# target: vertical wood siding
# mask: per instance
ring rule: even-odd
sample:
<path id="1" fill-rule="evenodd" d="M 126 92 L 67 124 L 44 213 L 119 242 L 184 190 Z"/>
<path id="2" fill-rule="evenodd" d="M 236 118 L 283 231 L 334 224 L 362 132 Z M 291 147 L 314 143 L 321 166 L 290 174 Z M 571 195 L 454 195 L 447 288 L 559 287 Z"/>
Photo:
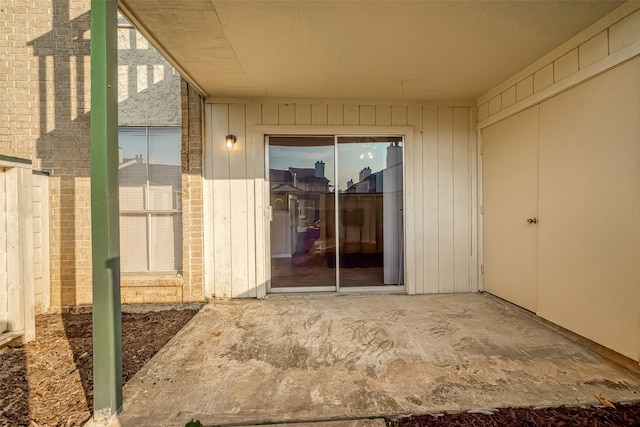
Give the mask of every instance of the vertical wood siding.
<path id="1" fill-rule="evenodd" d="M 3 323 L 0 327 L 0 335 L 6 330 L 16 332 L 23 330 L 24 339 L 28 342 L 35 338 L 34 284 L 33 215 L 33 193 L 31 168 L 11 167 L 3 169 L 0 165 L 0 177 L 3 199 L 2 207 L 4 220 L 7 226 L 0 230 L 0 249 L 0 261 L 4 266 L 0 271 L 0 301 L 3 307 L 0 311 L 0 319 Z"/>
<path id="2" fill-rule="evenodd" d="M 0 334 L 8 330 L 9 315 L 8 306 L 8 277 L 7 254 L 7 231 L 6 198 L 6 174 L 4 169 L 0 167 Z"/>
<path id="3" fill-rule="evenodd" d="M 205 256 L 207 296 L 220 297 L 263 297 L 266 291 L 266 279 L 269 275 L 268 244 L 268 223 L 264 220 L 269 201 L 266 197 L 265 164 L 265 148 L 258 125 L 309 126 L 412 126 L 414 132 L 412 144 L 405 144 L 405 169 L 413 172 L 405 175 L 405 189 L 407 228 L 412 224 L 413 232 L 407 231 L 407 292 L 412 294 L 466 292 L 477 291 L 475 254 L 472 250 L 475 195 L 475 133 L 470 127 L 470 107 L 450 107 L 385 105 L 209 103 L 206 112 L 207 134 L 205 152 L 204 212 L 206 217 Z M 238 141 L 230 153 L 224 146 L 224 137 L 230 133 L 236 135 Z"/>

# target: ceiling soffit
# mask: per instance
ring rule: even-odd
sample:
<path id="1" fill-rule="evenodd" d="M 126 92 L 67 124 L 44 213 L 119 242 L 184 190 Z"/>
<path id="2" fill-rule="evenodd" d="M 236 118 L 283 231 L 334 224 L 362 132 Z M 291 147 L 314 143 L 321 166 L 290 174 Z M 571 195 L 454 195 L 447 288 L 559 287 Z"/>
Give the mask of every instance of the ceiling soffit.
<path id="1" fill-rule="evenodd" d="M 622 2 L 608 1 L 451 1 L 443 2 L 421 1 L 228 1 L 196 0 L 169 2 L 158 0 L 120 0 L 124 12 L 180 70 L 207 95 L 222 97 L 334 98 L 447 101 L 472 100 L 530 64 L 617 7 Z"/>

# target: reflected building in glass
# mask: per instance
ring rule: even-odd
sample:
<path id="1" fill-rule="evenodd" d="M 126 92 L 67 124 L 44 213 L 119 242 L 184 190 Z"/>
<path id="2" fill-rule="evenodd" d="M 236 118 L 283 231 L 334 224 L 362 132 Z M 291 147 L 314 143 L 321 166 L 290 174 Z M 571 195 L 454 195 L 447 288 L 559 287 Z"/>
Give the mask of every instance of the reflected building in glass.
<path id="1" fill-rule="evenodd" d="M 272 288 L 308 288 L 334 290 L 339 287 L 398 285 L 403 284 L 402 269 L 403 222 L 402 213 L 402 145 L 400 139 L 370 137 L 364 138 L 344 137 L 294 141 L 301 138 L 280 137 L 270 140 L 270 164 L 287 165 L 279 168 L 271 167 L 269 171 L 272 213 L 271 228 Z M 331 180 L 336 171 L 346 185 L 335 190 Z M 301 144 L 312 140 L 313 146 Z M 314 167 L 302 167 L 305 162 Z"/>

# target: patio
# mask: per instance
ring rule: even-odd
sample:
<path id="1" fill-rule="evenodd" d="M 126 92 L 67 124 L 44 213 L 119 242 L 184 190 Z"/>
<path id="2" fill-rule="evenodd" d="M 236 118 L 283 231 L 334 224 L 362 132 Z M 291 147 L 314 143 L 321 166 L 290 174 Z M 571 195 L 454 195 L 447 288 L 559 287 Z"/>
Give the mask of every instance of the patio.
<path id="1" fill-rule="evenodd" d="M 124 406 L 117 422 L 123 426 L 182 426 L 193 418 L 207 425 L 247 425 L 270 422 L 301 422 L 339 420 L 363 420 L 376 416 L 503 407 L 597 404 L 596 393 L 612 401 L 632 401 L 640 399 L 640 367 L 608 358 L 592 344 L 578 344 L 521 309 L 487 294 L 430 295 L 422 296 L 388 295 L 330 295 L 271 296 L 265 300 L 214 300 L 202 309 L 124 388 Z"/>

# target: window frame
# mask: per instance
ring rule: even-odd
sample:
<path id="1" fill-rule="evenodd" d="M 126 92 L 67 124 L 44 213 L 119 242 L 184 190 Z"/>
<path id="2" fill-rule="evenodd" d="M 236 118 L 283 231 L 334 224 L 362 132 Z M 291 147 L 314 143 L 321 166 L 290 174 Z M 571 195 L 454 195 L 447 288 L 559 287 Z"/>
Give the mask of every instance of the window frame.
<path id="1" fill-rule="evenodd" d="M 182 273 L 183 262 L 182 258 L 179 262 L 180 269 L 157 270 L 152 268 L 153 264 L 152 247 L 153 249 L 153 229 L 152 220 L 153 216 L 177 216 L 181 224 L 180 231 L 180 242 L 183 242 L 184 236 L 183 222 L 182 213 L 182 168 L 180 159 L 180 182 L 179 203 L 180 209 L 152 209 L 150 199 L 151 188 L 150 181 L 150 172 L 151 160 L 150 155 L 151 143 L 150 139 L 151 129 L 170 129 L 179 130 L 181 135 L 181 126 L 118 126 L 118 135 L 121 129 L 132 129 L 144 130 L 145 136 L 145 181 L 143 185 L 143 209 L 119 209 L 119 217 L 121 222 L 123 216 L 135 217 L 145 216 L 146 236 L 146 240 L 145 244 L 146 252 L 146 269 L 142 270 L 120 271 L 124 275 L 140 275 L 173 274 L 178 275 Z M 181 151 L 182 141 L 180 135 L 180 153 Z M 183 251 L 181 250 L 181 255 L 183 258 Z"/>

